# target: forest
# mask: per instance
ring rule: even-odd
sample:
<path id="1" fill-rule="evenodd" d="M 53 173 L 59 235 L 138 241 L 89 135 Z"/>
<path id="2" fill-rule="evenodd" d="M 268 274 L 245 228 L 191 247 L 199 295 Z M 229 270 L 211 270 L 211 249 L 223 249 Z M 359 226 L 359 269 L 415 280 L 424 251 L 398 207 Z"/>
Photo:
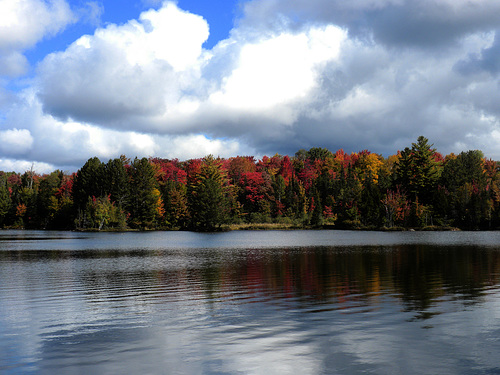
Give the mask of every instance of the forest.
<path id="1" fill-rule="evenodd" d="M 366 150 L 349 154 L 340 149 L 334 153 L 324 148 L 301 149 L 291 157 L 278 154 L 258 160 L 251 156 L 238 156 L 226 159 L 212 156 L 184 161 L 164 159 L 154 157 L 129 159 L 124 156 L 104 162 L 95 157 L 88 160 L 76 173 L 71 174 L 58 170 L 42 176 L 31 170 L 24 173 L 0 172 L 0 228 L 83 230 L 180 230 L 213 231 L 249 224 L 268 224 L 278 227 L 364 229 L 463 229 L 472 230 L 500 228 L 500 166 L 498 162 L 488 159 L 478 149 L 444 156 L 435 150 L 427 138 L 420 136 L 414 144 L 386 158 Z"/>

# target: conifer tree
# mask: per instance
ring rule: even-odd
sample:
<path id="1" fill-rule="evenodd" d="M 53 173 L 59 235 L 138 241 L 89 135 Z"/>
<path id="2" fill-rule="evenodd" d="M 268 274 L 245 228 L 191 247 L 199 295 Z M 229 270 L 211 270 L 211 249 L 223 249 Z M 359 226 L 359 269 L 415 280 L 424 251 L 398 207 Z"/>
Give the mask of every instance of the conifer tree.
<path id="1" fill-rule="evenodd" d="M 125 165 L 127 161 L 122 158 L 116 158 L 108 161 L 108 162 L 104 167 L 105 195 L 109 195 L 110 200 L 116 204 L 119 207 L 125 208 L 127 205 L 130 193 L 129 178 Z"/>
<path id="2" fill-rule="evenodd" d="M 131 165 L 131 190 L 130 209 L 131 219 L 130 223 L 132 227 L 144 229 L 153 228 L 158 206 L 158 197 L 157 182 L 155 178 L 155 172 L 153 167 L 147 158 L 135 158 Z"/>
<path id="3" fill-rule="evenodd" d="M 211 154 L 203 159 L 201 167 L 199 171 L 191 180 L 188 186 L 188 201 L 191 214 L 191 225 L 193 229 L 204 231 L 212 231 L 219 228 L 226 220 L 228 216 L 228 206 L 225 194 L 225 190 L 227 186 L 227 177 L 220 160 L 214 158 Z"/>
<path id="4" fill-rule="evenodd" d="M 76 173 L 73 189 L 73 198 L 77 209 L 84 209 L 87 203 L 89 197 L 100 197 L 104 195 L 104 164 L 96 157 L 95 157 L 88 160 L 80 170 Z"/>
<path id="5" fill-rule="evenodd" d="M 436 187 L 439 174 L 439 166 L 434 157 L 435 151 L 429 143 L 427 137 L 419 136 L 416 143 L 413 143 L 411 149 L 407 147 L 402 151 L 400 157 L 395 166 L 395 172 L 396 174 L 395 183 L 405 189 L 408 198 L 413 201 L 419 200 L 422 204 L 427 204 L 431 203 L 431 198 Z"/>
<path id="6" fill-rule="evenodd" d="M 6 217 L 10 209 L 11 204 L 11 200 L 9 192 L 7 186 L 7 182 L 5 177 L 4 176 L 0 176 L 0 227 L 3 226 Z"/>

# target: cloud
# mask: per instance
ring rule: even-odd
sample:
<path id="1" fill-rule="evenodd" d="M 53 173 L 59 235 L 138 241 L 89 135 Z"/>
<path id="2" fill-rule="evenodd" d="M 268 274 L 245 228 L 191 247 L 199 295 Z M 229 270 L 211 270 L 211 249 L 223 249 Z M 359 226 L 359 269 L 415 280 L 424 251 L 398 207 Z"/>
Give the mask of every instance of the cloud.
<path id="1" fill-rule="evenodd" d="M 0 150 L 5 154 L 23 154 L 30 150 L 32 146 L 34 141 L 29 130 L 25 129 L 15 129 L 9 129 L 4 131 L 0 131 Z"/>
<path id="2" fill-rule="evenodd" d="M 78 168 L 90 157 L 97 156 L 104 160 L 124 154 L 131 156 L 154 156 L 184 159 L 212 154 L 226 157 L 238 155 L 293 154 L 300 148 L 326 147 L 334 151 L 342 147 L 348 152 L 367 149 L 387 156 L 411 144 L 422 134 L 443 153 L 482 149 L 487 157 L 500 159 L 497 142 L 500 138 L 500 88 L 498 20 L 492 16 L 500 7 L 498 1 L 482 0 L 471 10 L 467 1 L 435 0 L 412 2 L 404 0 L 308 1 L 255 0 L 245 3 L 243 17 L 231 32 L 230 37 L 208 50 L 202 47 L 209 34 L 207 22 L 201 17 L 182 10 L 173 2 L 164 2 L 159 9 L 146 11 L 123 25 L 109 24 L 79 38 L 64 51 L 51 53 L 39 64 L 32 84 L 14 99 L 12 93 L 0 92 L 0 133 L 13 140 L 0 151 L 4 159 L 35 160 L 51 165 Z"/>
<path id="3" fill-rule="evenodd" d="M 315 87 L 319 69 L 327 62 L 337 58 L 346 32 L 332 25 L 309 28 L 299 33 L 287 32 L 260 36 L 249 41 L 243 34 L 220 43 L 212 51 L 203 51 L 201 46 L 208 36 L 208 27 L 204 19 L 179 10 L 173 3 L 165 3 L 162 8 L 141 14 L 140 22 L 132 21 L 122 26 L 111 25 L 104 29 L 98 29 L 94 35 L 81 37 L 65 51 L 49 55 L 39 66 L 39 96 L 45 111 L 63 120 L 71 119 L 88 122 L 111 128 L 177 134 L 205 132 L 215 136 L 246 134 L 251 129 L 240 125 L 241 118 L 290 124 L 298 117 L 299 102 L 307 100 L 307 94 Z"/>
<path id="4" fill-rule="evenodd" d="M 491 46 L 486 47 L 479 53 L 472 53 L 466 58 L 456 63 L 456 70 L 463 74 L 475 74 L 483 72 L 488 72 L 494 75 L 498 74 L 500 71 L 500 32 L 498 29 L 495 33 L 494 39 Z"/>
<path id="5" fill-rule="evenodd" d="M 455 63 L 471 51 L 479 51 L 492 42 L 488 34 L 452 47 L 448 54 L 430 53 L 419 48 L 413 49 L 397 50 L 351 37 L 342 43 L 338 58 L 327 62 L 317 70 L 314 88 L 296 104 L 297 116 L 287 127 L 283 121 L 276 125 L 268 121 L 263 127 L 254 126 L 255 132 L 249 141 L 251 145 L 264 153 L 292 153 L 298 149 L 319 146 L 334 149 L 343 148 L 350 152 L 365 148 L 388 155 L 414 142 L 419 135 L 426 135 L 443 153 L 464 151 L 463 146 L 472 149 L 482 149 L 491 157 L 499 157 L 494 147 L 483 148 L 489 142 L 499 125 L 494 103 L 500 93 L 498 84 L 488 76 L 481 79 L 461 76 L 454 68 Z"/>
<path id="6" fill-rule="evenodd" d="M 283 18 L 287 27 L 310 22 L 332 23 L 348 29 L 351 36 L 369 39 L 373 38 L 378 42 L 397 47 L 417 46 L 422 47 L 445 47 L 471 33 L 486 31 L 499 26 L 500 20 L 497 16 L 500 11 L 500 3 L 495 0 L 480 0 L 472 2 L 468 0 L 356 0 L 352 1 L 334 0 L 296 0 L 292 1 L 274 0 L 255 0 L 245 3 L 246 18 L 244 25 L 249 28 L 262 27 L 283 27 Z"/>
<path id="7" fill-rule="evenodd" d="M 60 31 L 69 23 L 75 21 L 69 6 L 64 0 L 50 0 L 46 1 L 38 0 L 2 0 L 0 3 L 0 75 L 13 77 L 22 75 L 26 72 L 28 64 L 22 53 L 26 49 L 31 47 L 46 36 L 54 35 Z"/>
<path id="8" fill-rule="evenodd" d="M 3 55 L 0 49 L 0 76 L 14 77 L 21 76 L 25 73 L 28 69 L 29 64 L 25 56 L 19 52 L 15 51 L 9 51 Z"/>
<path id="9" fill-rule="evenodd" d="M 304 99 L 316 83 L 316 67 L 325 62 L 338 58 L 340 46 L 345 36 L 342 30 L 333 26 L 328 26 L 324 28 L 312 28 L 300 33 L 282 33 L 253 42 L 244 44 L 239 53 L 237 66 L 228 77 L 224 77 L 223 86 L 220 90 L 211 94 L 209 100 L 215 104 L 243 110 L 266 110 L 282 104 Z"/>
<path id="10" fill-rule="evenodd" d="M 216 156 L 229 157 L 239 154 L 255 154 L 255 150 L 247 147 L 234 139 L 211 139 L 201 134 L 171 135 L 150 134 L 136 131 L 122 131 L 99 127 L 88 123 L 73 121 L 63 121 L 43 112 L 42 106 L 34 91 L 26 90 L 16 106 L 8 112 L 3 125 L 8 130 L 0 131 L 0 153 L 4 162 L 18 156 L 21 162 L 17 164 L 10 162 L 5 165 L 19 166 L 24 168 L 28 160 L 38 161 L 61 169 L 74 171 L 82 166 L 88 158 L 96 156 L 105 161 L 123 155 L 145 157 L 154 156 L 168 158 L 178 158 L 183 160 L 212 154 Z M 16 124 L 24 124 L 28 129 L 15 129 Z"/>
<path id="11" fill-rule="evenodd" d="M 103 4 L 99 2 L 95 1 L 87 1 L 83 6 L 79 8 L 76 12 L 80 20 L 94 26 L 100 26 L 101 22 L 101 18 L 105 10 Z"/>
<path id="12" fill-rule="evenodd" d="M 63 120 L 83 121 L 115 129 L 178 134 L 205 132 L 217 136 L 228 131 L 238 136 L 248 131 L 237 123 L 243 117 L 290 123 L 297 117 L 297 105 L 316 84 L 317 69 L 327 61 L 337 58 L 345 32 L 339 28 L 331 25 L 311 28 L 299 33 L 283 33 L 267 35 L 248 41 L 242 35 L 222 42 L 211 51 L 205 51 L 200 48 L 208 36 L 208 26 L 202 18 L 180 10 L 172 3 L 165 3 L 162 8 L 142 13 L 138 21 L 131 21 L 121 26 L 111 25 L 104 29 L 98 29 L 93 36 L 83 36 L 63 52 L 50 54 L 39 66 L 39 96 L 45 111 Z"/>
<path id="13" fill-rule="evenodd" d="M 166 3 L 160 10 L 150 10 L 141 14 L 138 21 L 133 19 L 124 25 L 119 26 L 112 24 L 103 29 L 97 29 L 94 35 L 85 35 L 72 44 L 66 51 L 51 54 L 39 65 L 39 96 L 46 111 L 62 119 L 71 119 L 101 124 L 122 129 L 131 128 L 144 117 L 161 115 L 167 109 L 178 104 L 184 90 L 193 90 L 190 86 L 197 77 L 197 63 L 202 51 L 202 44 L 208 37 L 208 25 L 201 17 L 181 10 L 172 3 Z"/>
<path id="14" fill-rule="evenodd" d="M 43 174 L 47 174 L 54 171 L 58 168 L 51 164 L 40 162 L 35 163 L 31 161 L 22 160 L 6 158 L 0 158 L 0 170 L 3 171 L 8 172 L 12 171 L 20 173 L 31 170 L 32 165 L 33 169 L 36 173 Z M 60 169 L 64 170 L 70 172 L 63 167 L 59 166 Z"/>

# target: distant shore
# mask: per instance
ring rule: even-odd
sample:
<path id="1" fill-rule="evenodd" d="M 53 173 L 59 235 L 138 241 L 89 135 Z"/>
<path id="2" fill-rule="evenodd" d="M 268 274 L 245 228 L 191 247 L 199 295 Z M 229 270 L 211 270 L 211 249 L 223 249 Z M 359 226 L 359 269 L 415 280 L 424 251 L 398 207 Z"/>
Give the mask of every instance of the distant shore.
<path id="1" fill-rule="evenodd" d="M 414 228 L 397 226 L 391 227 L 357 226 L 355 227 L 329 225 L 317 226 L 308 226 L 290 223 L 241 223 L 239 224 L 231 224 L 223 225 L 219 228 L 212 231 L 213 232 L 244 231 L 282 230 L 344 230 L 367 231 L 385 231 L 389 232 L 402 231 L 463 231 L 460 228 L 448 226 L 434 226 L 418 227 Z M 120 229 L 116 228 L 106 228 L 100 230 L 93 228 L 87 229 L 73 229 L 67 231 L 86 232 L 129 232 L 152 231 L 163 231 L 167 232 L 185 230 L 178 228 L 169 228 L 141 229 L 124 228 Z M 30 230 L 30 228 L 14 227 L 6 227 L 1 230 Z M 53 230 L 51 229 L 31 229 L 34 230 Z"/>
<path id="2" fill-rule="evenodd" d="M 330 230 L 351 230 L 374 231 L 462 231 L 459 228 L 447 226 L 429 226 L 417 228 L 397 227 L 338 227 L 333 225 L 315 226 L 303 226 L 294 224 L 274 223 L 246 223 L 242 224 L 232 224 L 220 229 L 229 231 L 242 230 L 321 230 L 325 229 Z"/>
<path id="3" fill-rule="evenodd" d="M 284 230 L 344 230 L 367 231 L 385 231 L 389 232 L 402 231 L 463 231 L 460 228 L 448 226 L 430 226 L 413 228 L 405 227 L 385 227 L 361 226 L 353 227 L 329 225 L 317 226 L 307 226 L 290 223 L 242 223 L 238 224 L 233 224 L 223 225 L 219 228 L 214 230 L 213 232 L 246 231 Z M 141 231 L 137 229 L 124 229 L 120 230 L 116 229 L 104 229 L 100 232 L 118 232 Z M 151 231 L 177 231 L 182 229 L 164 228 L 166 229 L 151 229 Z M 98 229 L 84 230 L 78 230 L 84 232 L 98 232 Z"/>

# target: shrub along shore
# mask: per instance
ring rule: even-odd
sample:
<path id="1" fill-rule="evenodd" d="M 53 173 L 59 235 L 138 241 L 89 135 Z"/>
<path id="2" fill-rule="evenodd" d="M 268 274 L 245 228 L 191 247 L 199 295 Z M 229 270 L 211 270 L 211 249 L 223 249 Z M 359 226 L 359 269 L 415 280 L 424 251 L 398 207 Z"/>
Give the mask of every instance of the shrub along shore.
<path id="1" fill-rule="evenodd" d="M 387 158 L 366 150 L 349 154 L 340 149 L 334 153 L 321 147 L 298 151 L 293 157 L 278 155 L 257 160 L 251 156 L 240 156 L 224 159 L 211 156 L 184 161 L 155 158 L 136 158 L 132 160 L 122 156 L 104 163 L 95 157 L 88 160 L 76 173 L 70 174 L 58 170 L 42 176 L 32 170 L 24 173 L 0 172 L 0 227 L 8 228 L 83 230 L 195 230 L 200 231 L 328 228 L 376 230 L 423 230 L 496 229 L 500 227 L 500 167 L 498 162 L 485 158 L 480 150 L 471 150 L 443 156 L 422 136 L 410 146 Z"/>

